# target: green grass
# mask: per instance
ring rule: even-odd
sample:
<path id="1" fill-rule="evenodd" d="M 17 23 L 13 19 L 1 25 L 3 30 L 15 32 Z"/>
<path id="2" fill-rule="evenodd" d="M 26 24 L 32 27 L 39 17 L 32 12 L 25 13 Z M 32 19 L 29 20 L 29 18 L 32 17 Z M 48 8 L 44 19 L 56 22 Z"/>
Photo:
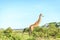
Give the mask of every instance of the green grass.
<path id="1" fill-rule="evenodd" d="M 35 40 L 33 39 L 40 40 L 60 40 L 60 38 L 50 38 L 52 37 L 46 38 L 36 37 L 36 38 L 32 36 L 29 36 L 28 33 L 23 33 L 25 34 L 19 33 L 12 33 L 12 37 L 13 36 L 17 39 L 14 40 Z M 0 40 L 13 40 L 11 36 L 10 38 L 8 37 L 6 37 L 3 33 L 0 35 Z"/>
<path id="2" fill-rule="evenodd" d="M 18 37 L 20 35 L 21 40 L 32 40 L 33 38 L 33 36 L 29 36 L 28 33 L 23 33 L 25 34 L 19 33 L 17 33 Z M 60 40 L 60 38 L 50 38 L 52 37 L 46 38 L 42 38 L 38 37 L 34 39 L 39 40 Z"/>

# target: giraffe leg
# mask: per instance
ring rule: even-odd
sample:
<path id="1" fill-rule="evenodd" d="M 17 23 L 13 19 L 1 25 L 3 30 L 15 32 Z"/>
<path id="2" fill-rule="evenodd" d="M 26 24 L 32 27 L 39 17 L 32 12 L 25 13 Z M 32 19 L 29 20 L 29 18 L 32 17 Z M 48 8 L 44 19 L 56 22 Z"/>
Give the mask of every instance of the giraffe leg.
<path id="1" fill-rule="evenodd" d="M 32 32 L 30 28 L 29 31 L 29 36 L 30 36 Z"/>
<path id="2" fill-rule="evenodd" d="M 29 35 L 31 35 L 33 31 L 33 27 L 32 25 L 29 31 Z"/>

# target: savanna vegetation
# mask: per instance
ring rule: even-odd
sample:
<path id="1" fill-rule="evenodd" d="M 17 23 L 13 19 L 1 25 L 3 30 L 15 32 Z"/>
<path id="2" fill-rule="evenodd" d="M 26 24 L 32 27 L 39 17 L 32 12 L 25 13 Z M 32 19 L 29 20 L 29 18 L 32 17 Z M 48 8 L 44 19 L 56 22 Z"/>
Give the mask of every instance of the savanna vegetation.
<path id="1" fill-rule="evenodd" d="M 0 40 L 60 40 L 60 22 L 50 22 L 52 23 L 48 23 L 42 26 L 40 26 L 34 29 L 34 30 L 30 36 L 29 35 L 29 30 L 30 29 L 26 28 L 23 30 L 14 30 L 11 28 L 10 27 L 6 29 L 1 29 L 0 32 Z M 24 33 L 23 34 L 23 32 L 24 32 Z"/>

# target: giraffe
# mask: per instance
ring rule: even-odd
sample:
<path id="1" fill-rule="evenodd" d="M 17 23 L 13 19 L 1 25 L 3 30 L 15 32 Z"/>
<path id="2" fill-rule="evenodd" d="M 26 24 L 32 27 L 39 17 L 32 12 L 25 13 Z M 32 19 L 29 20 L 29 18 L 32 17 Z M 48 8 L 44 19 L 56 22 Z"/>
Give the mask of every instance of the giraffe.
<path id="1" fill-rule="evenodd" d="M 35 27 L 38 27 L 41 21 L 42 14 L 40 14 L 38 19 L 34 24 L 30 25 L 29 30 L 29 36 L 31 34 Z"/>

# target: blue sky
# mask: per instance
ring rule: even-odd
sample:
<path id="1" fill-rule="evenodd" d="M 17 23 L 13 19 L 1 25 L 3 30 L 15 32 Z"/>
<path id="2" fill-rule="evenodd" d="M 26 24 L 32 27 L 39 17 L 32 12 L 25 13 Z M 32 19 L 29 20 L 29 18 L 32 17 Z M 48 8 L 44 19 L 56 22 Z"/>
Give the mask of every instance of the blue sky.
<path id="1" fill-rule="evenodd" d="M 52 22 L 60 22 L 60 0 L 44 0 L 46 1 L 42 0 L 0 0 L 0 28 L 6 28 L 10 27 L 14 29 L 19 29 L 23 28 L 28 27 L 32 24 L 38 19 L 38 16 L 41 12 L 44 16 L 44 18 L 43 16 L 41 22 L 40 26 L 41 26 L 47 23 Z"/>

